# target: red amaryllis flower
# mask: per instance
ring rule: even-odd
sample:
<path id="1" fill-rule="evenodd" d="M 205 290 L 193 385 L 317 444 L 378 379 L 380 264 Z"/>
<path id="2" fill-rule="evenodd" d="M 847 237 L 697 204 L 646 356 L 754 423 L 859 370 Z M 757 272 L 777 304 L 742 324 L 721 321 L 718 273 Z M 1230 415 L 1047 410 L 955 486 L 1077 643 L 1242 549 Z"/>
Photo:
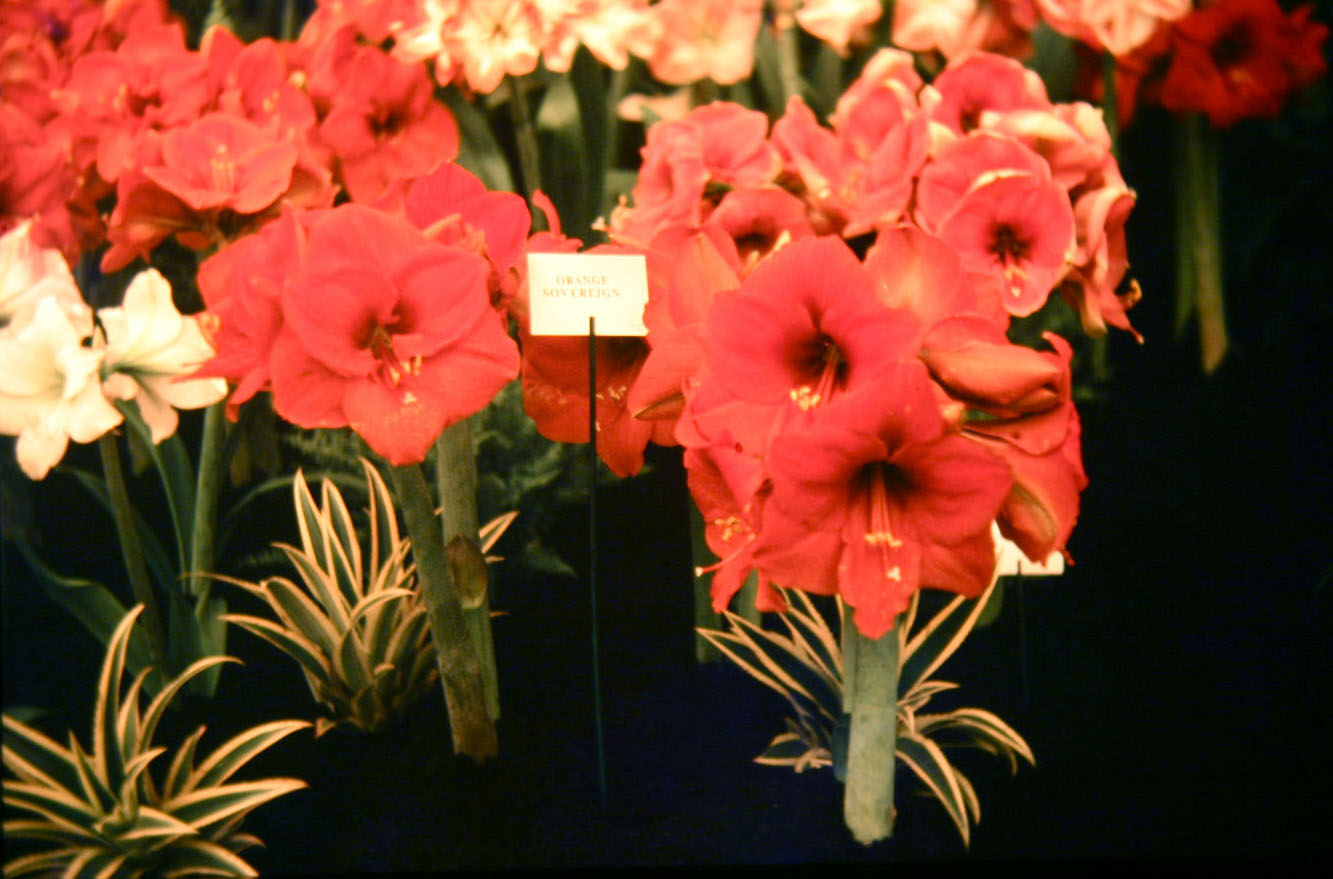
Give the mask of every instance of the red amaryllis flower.
<path id="1" fill-rule="evenodd" d="M 855 610 L 854 623 L 870 639 L 885 635 L 917 589 L 927 585 L 975 597 L 985 589 L 993 572 L 995 553 L 990 527 L 1012 485 L 1009 467 L 1001 458 L 945 428 L 925 366 L 909 360 L 884 366 L 869 382 L 831 404 L 818 419 L 800 430 L 776 437 L 766 459 L 772 485 L 754 558 L 757 567 L 781 584 L 817 591 L 836 589 Z M 802 534 L 804 553 L 791 553 L 791 534 Z"/>
<path id="2" fill-rule="evenodd" d="M 518 372 L 518 352 L 488 302 L 486 262 L 473 254 L 431 242 L 403 218 L 350 203 L 325 213 L 312 224 L 301 272 L 283 288 L 283 328 L 274 345 L 270 363 L 275 412 L 301 427 L 350 426 L 394 466 L 423 460 L 433 441 L 446 427 L 483 407 Z"/>
<path id="3" fill-rule="evenodd" d="M 957 134 L 967 134 L 981 125 L 983 113 L 1022 110 L 1051 110 L 1051 104 L 1042 80 L 1035 72 L 1024 67 L 1015 59 L 991 53 L 975 53 L 959 57 L 946 68 L 931 85 L 940 98 L 929 111 L 932 119 L 943 124 Z"/>
<path id="4" fill-rule="evenodd" d="M 880 300 L 889 307 L 908 311 L 916 317 L 924 330 L 949 317 L 964 314 L 979 315 L 1003 330 L 1009 325 L 1009 315 L 992 283 L 983 276 L 964 271 L 956 251 L 938 238 L 914 226 L 900 226 L 881 230 L 865 259 L 865 269 L 875 283 Z"/>
<path id="5" fill-rule="evenodd" d="M 908 313 L 888 308 L 878 299 L 871 280 L 848 246 L 838 237 L 806 238 L 781 249 L 756 269 L 735 293 L 718 297 L 709 315 L 703 339 L 707 377 L 700 387 L 700 400 L 711 398 L 715 403 L 734 401 L 751 412 L 745 420 L 752 429 L 797 417 L 823 405 L 873 374 L 885 362 L 911 355 L 919 326 Z M 768 437 L 735 425 L 738 441 L 751 452 L 761 453 Z M 694 414 L 707 433 L 718 418 L 735 419 L 735 412 L 710 414 L 697 407 Z"/>
<path id="6" fill-rule="evenodd" d="M 282 289 L 300 268 L 306 244 L 304 231 L 295 211 L 285 210 L 279 219 L 265 226 L 260 232 L 244 237 L 222 249 L 199 265 L 198 285 L 207 309 L 202 325 L 218 353 L 194 374 L 199 377 L 214 376 L 225 378 L 234 389 L 227 402 L 227 414 L 235 421 L 240 406 L 259 392 L 270 389 L 269 358 L 282 325 Z"/>
<path id="7" fill-rule="evenodd" d="M 238 214 L 254 214 L 268 207 L 289 188 L 298 155 L 298 149 L 290 142 L 274 139 L 249 120 L 224 113 L 212 113 L 202 117 L 188 126 L 167 131 L 162 138 L 162 162 L 142 169 L 146 177 L 196 211 L 228 209 Z"/>
<path id="8" fill-rule="evenodd" d="M 629 410 L 636 418 L 674 422 L 684 408 L 684 384 L 700 370 L 704 357 L 701 337 L 706 318 L 717 295 L 739 287 L 740 258 L 730 237 L 720 228 L 710 223 L 697 232 L 678 227 L 663 232 L 656 238 L 646 256 L 650 296 L 643 315 L 650 351 L 627 399 Z"/>
<path id="9" fill-rule="evenodd" d="M 457 164 L 446 160 L 429 174 L 411 181 L 402 180 L 391 184 L 376 203 L 377 207 L 393 210 L 401 209 L 407 219 L 433 241 L 467 250 L 485 258 L 491 269 L 488 285 L 492 304 L 504 315 L 516 293 L 519 263 L 523 255 L 531 217 L 523 198 L 513 193 L 488 191 L 481 180 Z"/>
<path id="10" fill-rule="evenodd" d="M 343 70 L 339 89 L 332 97 L 331 108 L 319 129 L 320 138 L 339 159 L 342 179 L 353 201 L 374 201 L 393 180 L 427 173 L 443 159 L 453 159 L 457 154 L 459 139 L 457 126 L 449 110 L 433 99 L 431 82 L 423 67 L 400 62 L 371 47 L 357 47 Z"/>
<path id="11" fill-rule="evenodd" d="M 1274 0 L 1225 0 L 1203 6 L 1175 24 L 1172 36 L 1173 57 L 1160 91 L 1161 104 L 1169 109 L 1205 111 L 1214 127 L 1227 127 L 1246 117 L 1269 117 L 1278 115 L 1292 91 L 1316 79 L 1325 69 L 1319 47 L 1328 34 L 1328 27 L 1308 21 L 1309 7 L 1287 16 Z"/>
<path id="12" fill-rule="evenodd" d="M 923 171 L 918 187 L 918 218 L 924 227 L 935 233 L 959 252 L 966 270 L 990 274 L 999 284 L 1006 309 L 1015 316 L 1025 316 L 1038 310 L 1067 271 L 1075 242 L 1073 211 L 1065 189 L 1050 179 L 1049 167 L 1043 159 L 1013 139 L 980 133 L 956 141 L 942 150 L 936 160 Z"/>
<path id="13" fill-rule="evenodd" d="M 1054 351 L 1038 351 L 1011 344 L 996 326 L 972 318 L 960 317 L 941 322 L 927 334 L 920 357 L 938 384 L 953 398 L 966 406 L 962 422 L 964 435 L 994 451 L 1010 465 L 1015 482 L 998 517 L 1001 532 L 1034 561 L 1044 561 L 1054 550 L 1063 550 L 1077 518 L 1080 491 L 1088 484 L 1082 464 L 1079 420 L 1070 395 L 1070 346 L 1060 337 L 1049 333 L 1044 336 Z"/>

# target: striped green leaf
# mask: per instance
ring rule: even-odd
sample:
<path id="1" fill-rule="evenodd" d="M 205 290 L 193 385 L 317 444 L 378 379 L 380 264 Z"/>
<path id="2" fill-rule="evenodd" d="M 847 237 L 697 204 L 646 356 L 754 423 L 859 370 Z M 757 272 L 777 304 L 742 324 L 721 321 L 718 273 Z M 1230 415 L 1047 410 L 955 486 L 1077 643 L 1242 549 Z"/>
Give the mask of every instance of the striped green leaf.
<path id="1" fill-rule="evenodd" d="M 945 809 L 961 836 L 966 847 L 970 841 L 970 827 L 968 805 L 954 768 L 938 745 L 929 739 L 918 736 L 898 736 L 895 755 L 913 771 Z"/>
<path id="2" fill-rule="evenodd" d="M 161 879 L 192 879 L 196 877 L 253 877 L 259 874 L 233 851 L 226 847 L 205 839 L 188 839 L 181 841 L 172 847 L 169 856 L 160 873 Z"/>
<path id="3" fill-rule="evenodd" d="M 283 738 L 301 729 L 309 728 L 311 724 L 304 721 L 287 720 L 272 722 L 248 729 L 229 740 L 212 752 L 208 758 L 196 768 L 185 785 L 186 789 L 199 789 L 223 783 L 255 756 Z"/>
<path id="4" fill-rule="evenodd" d="M 241 782 L 185 792 L 164 802 L 160 807 L 179 819 L 192 825 L 201 832 L 206 832 L 209 827 L 234 815 L 246 812 L 279 796 L 307 787 L 306 783 L 297 779 L 281 778 L 272 778 L 259 781 Z"/>

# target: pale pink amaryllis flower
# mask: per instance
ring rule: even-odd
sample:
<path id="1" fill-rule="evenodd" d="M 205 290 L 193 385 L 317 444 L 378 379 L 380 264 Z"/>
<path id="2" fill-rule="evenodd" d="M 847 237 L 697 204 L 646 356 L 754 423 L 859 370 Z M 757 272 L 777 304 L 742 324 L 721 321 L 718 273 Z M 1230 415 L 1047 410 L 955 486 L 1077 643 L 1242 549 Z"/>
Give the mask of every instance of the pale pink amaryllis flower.
<path id="1" fill-rule="evenodd" d="M 488 94 L 498 88 L 506 75 L 523 76 L 536 70 L 546 41 L 541 12 L 536 3 L 510 0 L 421 0 L 414 21 L 397 30 L 394 54 L 402 60 L 417 61 L 433 58 L 437 81 L 444 83 L 460 81 L 474 93 Z"/>
<path id="2" fill-rule="evenodd" d="M 155 444 L 174 434 L 178 424 L 177 409 L 196 409 L 216 403 L 226 396 L 227 384 L 222 378 L 184 378 L 215 353 L 202 332 L 197 317 L 180 315 L 173 302 L 169 282 L 153 268 L 139 273 L 127 287 L 122 305 L 97 311 L 105 346 L 103 391 L 112 399 L 135 400 Z"/>
<path id="3" fill-rule="evenodd" d="M 841 55 L 845 55 L 854 36 L 878 20 L 882 13 L 882 3 L 878 0 L 804 0 L 794 14 L 795 19 L 802 29 L 826 43 Z"/>
<path id="4" fill-rule="evenodd" d="M 559 73 L 569 70 L 575 52 L 580 44 L 586 47 L 598 61 L 616 70 L 624 70 L 631 54 L 646 57 L 652 53 L 661 26 L 646 0 L 535 0 L 542 15 L 544 32 L 543 61 L 548 68 Z"/>
<path id="5" fill-rule="evenodd" d="M 76 311 L 84 305 L 69 268 L 60 251 L 39 246 L 33 235 L 34 223 L 30 217 L 0 237 L 0 329 L 22 320 L 23 316 L 44 298 L 53 297 L 59 302 L 67 304 Z"/>
<path id="6" fill-rule="evenodd" d="M 1035 0 L 1044 20 L 1057 31 L 1109 52 L 1117 57 L 1126 55 L 1150 39 L 1160 23 L 1174 21 L 1186 15 L 1192 6 L 1191 0 Z"/>
<path id="7" fill-rule="evenodd" d="M 91 309 L 72 310 L 53 295 L 38 301 L 22 322 L 10 326 L 0 337 L 0 434 L 17 436 L 16 454 L 20 467 L 29 478 L 39 481 L 63 458 L 70 440 L 83 443 L 94 441 L 124 420 L 122 414 L 108 401 L 102 391 L 100 370 L 105 351 L 83 345 L 93 329 Z"/>
<path id="8" fill-rule="evenodd" d="M 657 46 L 647 60 L 653 76 L 664 83 L 678 85 L 709 79 L 721 85 L 733 84 L 748 76 L 753 68 L 753 51 L 762 16 L 762 3 L 758 0 L 664 0 L 653 7 L 661 28 Z"/>
<path id="9" fill-rule="evenodd" d="M 1032 0 L 899 0 L 894 6 L 892 38 L 895 45 L 916 52 L 937 51 L 948 60 L 976 50 L 997 52 L 1012 57 L 1026 57 L 1031 52 L 1031 33 L 1037 24 Z"/>

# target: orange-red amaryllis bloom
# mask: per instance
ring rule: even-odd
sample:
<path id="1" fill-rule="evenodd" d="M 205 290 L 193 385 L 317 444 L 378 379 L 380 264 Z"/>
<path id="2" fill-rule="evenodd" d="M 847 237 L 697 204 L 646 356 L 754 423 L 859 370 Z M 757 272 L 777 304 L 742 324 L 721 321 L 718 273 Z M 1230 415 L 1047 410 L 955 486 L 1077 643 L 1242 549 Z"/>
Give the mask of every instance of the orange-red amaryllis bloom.
<path id="1" fill-rule="evenodd" d="M 238 214 L 255 214 L 268 207 L 289 188 L 299 149 L 291 142 L 274 138 L 246 118 L 226 113 L 209 113 L 185 127 L 170 129 L 162 136 L 161 163 L 144 167 L 143 174 L 196 212 L 228 209 Z"/>
<path id="2" fill-rule="evenodd" d="M 826 404 L 872 374 L 886 362 L 911 355 L 919 328 L 911 314 L 883 305 L 864 267 L 840 238 L 803 238 L 778 251 L 746 278 L 737 292 L 719 295 L 709 315 L 703 337 L 706 369 L 694 414 L 705 434 L 719 418 L 732 420 L 739 416 L 728 406 L 712 414 L 704 410 L 731 400 L 749 414 L 733 426 L 739 443 L 751 452 L 761 454 L 767 440 L 765 425 L 776 427 Z"/>
<path id="3" fill-rule="evenodd" d="M 1326 26 L 1308 21 L 1309 6 L 1287 15 L 1275 0 L 1223 0 L 1201 7 L 1176 23 L 1172 32 L 1173 55 L 1159 94 L 1162 105 L 1175 111 L 1203 111 L 1215 127 L 1228 127 L 1243 118 L 1275 116 L 1282 110 L 1291 92 L 1321 76 L 1326 67 L 1319 47 L 1329 32 Z"/>
<path id="4" fill-rule="evenodd" d="M 996 556 L 990 528 L 1013 482 L 1008 465 L 1001 458 L 949 429 L 940 412 L 926 366 L 914 360 L 888 364 L 870 380 L 832 403 L 814 422 L 775 438 L 766 460 L 773 491 L 765 504 L 754 558 L 757 568 L 780 584 L 823 593 L 835 588 L 855 611 L 854 622 L 861 634 L 873 639 L 887 634 L 915 591 L 924 586 L 976 596 L 989 584 Z M 797 542 L 804 552 L 791 552 Z"/>
<path id="5" fill-rule="evenodd" d="M 311 224 L 301 271 L 283 289 L 283 327 L 275 342 L 270 361 L 275 412 L 300 427 L 351 427 L 394 466 L 422 461 L 436 437 L 447 427 L 483 407 L 518 372 L 519 354 L 488 301 L 486 261 L 469 252 L 431 242 L 406 220 L 371 208 L 349 203 L 324 214 Z"/>
<path id="6" fill-rule="evenodd" d="M 487 259 L 491 269 L 488 284 L 492 305 L 505 315 L 516 293 L 520 261 L 524 254 L 531 216 L 523 198 L 513 193 L 488 191 L 480 179 L 452 161 L 444 161 L 428 174 L 410 181 L 400 180 L 390 185 L 376 203 L 376 207 L 400 211 L 431 240 L 473 252 Z"/>
<path id="7" fill-rule="evenodd" d="M 998 327 L 976 318 L 962 316 L 940 322 L 927 333 L 920 356 L 939 385 L 965 408 L 961 423 L 964 435 L 986 446 L 1009 463 L 1015 481 L 997 520 L 1004 536 L 1015 542 L 1031 560 L 1040 562 L 1056 550 L 1063 550 L 1077 518 L 1080 491 L 1088 484 L 1081 457 L 1081 434 L 1078 416 L 1071 399 L 1070 348 L 1066 341 L 1051 332 L 1044 336 L 1054 351 L 1038 351 L 1010 343 Z"/>
<path id="8" fill-rule="evenodd" d="M 369 46 L 357 46 L 345 63 L 338 89 L 332 97 L 330 110 L 318 129 L 321 142 L 332 150 L 338 161 L 342 181 L 353 201 L 372 202 L 395 180 L 425 174 L 442 160 L 456 157 L 460 140 L 457 126 L 449 109 L 433 98 L 431 79 L 423 67 L 398 61 Z"/>
<path id="9" fill-rule="evenodd" d="M 219 250 L 200 265 L 197 282 L 208 312 L 202 323 L 217 352 L 196 375 L 224 377 L 234 389 L 227 401 L 227 413 L 234 421 L 241 405 L 258 393 L 270 389 L 269 356 L 282 325 L 282 288 L 298 272 L 305 247 L 305 235 L 296 211 L 289 210 L 255 234 L 246 236 Z"/>
<path id="10" fill-rule="evenodd" d="M 1065 189 L 1051 179 L 1047 162 L 1017 141 L 985 133 L 976 133 L 947 145 L 922 173 L 918 188 L 918 220 L 959 252 L 966 270 L 990 274 L 999 286 L 1006 309 L 1015 316 L 1027 316 L 1040 308 L 1069 269 L 1075 242 L 1074 215 Z"/>

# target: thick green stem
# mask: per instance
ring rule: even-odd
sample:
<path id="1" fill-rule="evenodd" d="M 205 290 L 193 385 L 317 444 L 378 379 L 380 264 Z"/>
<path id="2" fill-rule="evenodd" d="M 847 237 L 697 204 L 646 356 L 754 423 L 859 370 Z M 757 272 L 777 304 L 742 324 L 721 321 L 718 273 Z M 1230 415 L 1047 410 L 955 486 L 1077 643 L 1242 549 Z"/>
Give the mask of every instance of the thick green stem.
<path id="1" fill-rule="evenodd" d="M 1113 156 L 1118 159 L 1120 154 L 1119 147 L 1120 134 L 1119 127 L 1118 100 L 1115 77 L 1117 67 L 1115 56 L 1109 52 L 1103 52 L 1102 73 L 1103 95 L 1102 104 L 1104 121 L 1110 138 L 1110 148 Z"/>
<path id="2" fill-rule="evenodd" d="M 851 607 L 844 610 L 842 633 L 844 657 L 844 711 L 851 715 L 844 799 L 844 820 L 857 842 L 867 845 L 891 836 L 894 822 L 894 785 L 899 667 L 899 641 L 896 627 L 878 639 L 865 638 L 854 626 Z"/>
<path id="3" fill-rule="evenodd" d="M 1180 130 L 1181 138 L 1177 158 L 1177 292 L 1176 329 L 1180 332 L 1192 312 L 1197 315 L 1202 367 L 1206 374 L 1214 371 L 1225 356 L 1229 343 L 1225 317 L 1220 216 L 1220 146 L 1218 137 L 1201 114 L 1192 113 L 1183 120 Z"/>
<path id="4" fill-rule="evenodd" d="M 776 24 L 776 38 L 779 76 L 779 80 L 782 90 L 782 108 L 785 108 L 787 101 L 793 96 L 801 95 L 799 44 L 799 35 L 795 20 L 789 13 L 783 13 Z"/>
<path id="5" fill-rule="evenodd" d="M 441 530 L 436 520 L 429 487 L 419 465 L 410 464 L 391 468 L 391 474 L 408 529 L 418 577 L 436 649 L 437 661 L 452 731 L 454 751 L 481 762 L 498 752 L 498 741 L 494 724 L 487 712 L 480 663 L 470 635 L 460 599 L 448 561 Z"/>
<path id="6" fill-rule="evenodd" d="M 226 434 L 223 401 L 208 407 L 205 412 L 196 480 L 196 489 L 190 543 L 190 593 L 200 606 L 206 604 L 211 588 L 211 579 L 207 575 L 214 567 L 219 499 L 224 474 L 223 455 L 226 443 Z"/>
<path id="7" fill-rule="evenodd" d="M 131 589 L 136 601 L 144 606 L 143 617 L 153 664 L 166 680 L 172 671 L 168 666 L 165 632 L 161 615 L 152 588 L 134 519 L 134 511 L 129 497 L 117 442 L 113 433 L 108 432 L 99 439 L 99 449 L 114 520 Z"/>
<path id="8" fill-rule="evenodd" d="M 523 187 L 530 205 L 532 205 L 532 195 L 542 188 L 542 182 L 539 144 L 536 131 L 523 89 L 516 77 L 508 76 L 504 80 L 509 93 L 509 105 L 514 126 L 516 145 L 520 163 Z M 533 228 L 539 231 L 547 228 L 540 211 L 533 210 Z"/>
<path id="9" fill-rule="evenodd" d="M 705 539 L 705 524 L 698 508 L 691 501 L 689 514 L 692 556 L 694 563 L 694 627 L 717 630 L 722 628 L 722 617 L 713 611 L 710 586 L 713 575 L 702 570 L 711 560 L 712 556 Z M 696 661 L 700 663 L 720 661 L 721 653 L 712 643 L 696 632 L 695 639 L 695 649 Z"/>
<path id="10" fill-rule="evenodd" d="M 487 571 L 479 543 L 479 519 L 477 507 L 478 474 L 470 417 L 447 428 L 436 441 L 436 466 L 437 486 L 442 506 L 442 536 L 451 561 L 463 557 L 470 561 L 455 564 L 455 582 L 460 588 L 464 614 L 480 664 L 488 715 L 493 721 L 500 718 L 497 666 L 491 624 Z M 461 581 L 465 576 L 478 585 L 469 596 Z"/>

